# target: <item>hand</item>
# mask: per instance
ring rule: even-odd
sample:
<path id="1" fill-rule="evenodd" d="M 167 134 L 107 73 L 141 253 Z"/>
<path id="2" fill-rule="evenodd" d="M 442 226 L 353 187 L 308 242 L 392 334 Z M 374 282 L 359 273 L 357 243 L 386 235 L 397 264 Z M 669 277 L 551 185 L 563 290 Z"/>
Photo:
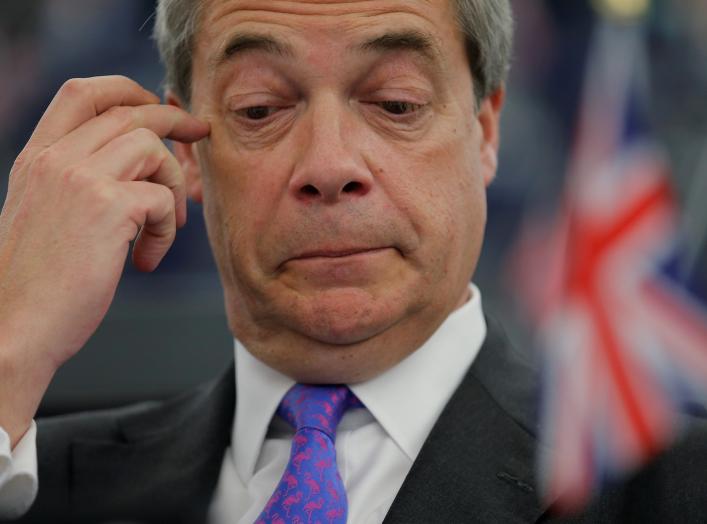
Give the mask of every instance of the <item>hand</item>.
<path id="1" fill-rule="evenodd" d="M 131 241 L 137 236 L 133 251 L 133 263 L 141 270 L 153 271 L 172 244 L 177 229 L 186 222 L 186 185 L 178 163 L 162 141 L 163 137 L 189 143 L 208 136 L 209 127 L 177 107 L 159 105 L 159 98 L 123 76 L 69 80 L 56 95 L 12 169 L 6 201 L 0 216 L 0 424 L 10 434 L 13 444 L 24 434 L 55 371 L 84 345 L 103 319 L 114 295 Z"/>

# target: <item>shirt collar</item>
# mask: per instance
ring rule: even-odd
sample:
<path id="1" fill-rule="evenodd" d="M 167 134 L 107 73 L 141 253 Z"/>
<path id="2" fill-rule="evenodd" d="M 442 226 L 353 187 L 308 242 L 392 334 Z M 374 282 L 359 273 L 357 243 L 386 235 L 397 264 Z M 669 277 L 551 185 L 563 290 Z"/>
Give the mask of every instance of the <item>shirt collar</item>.
<path id="1" fill-rule="evenodd" d="M 425 344 L 391 369 L 368 381 L 349 386 L 387 433 L 410 459 L 414 461 L 428 435 L 448 401 L 460 383 L 479 351 L 486 335 L 486 325 L 482 310 L 481 295 L 477 287 L 471 283 L 471 298 L 466 304 L 452 313 Z M 270 368 L 252 356 L 237 339 L 235 343 L 236 363 L 235 367 L 237 394 L 232 443 L 236 468 L 241 479 L 247 481 L 252 475 L 271 420 L 283 396 L 294 383 L 292 379 Z"/>
<path id="2" fill-rule="evenodd" d="M 445 406 L 459 385 L 478 352 L 486 335 L 486 325 L 481 306 L 481 296 L 479 290 L 471 284 L 471 299 L 463 306 L 452 313 L 425 344 L 391 369 L 366 382 L 351 386 L 352 390 L 406 455 L 414 461 L 431 430 Z"/>
<path id="3" fill-rule="evenodd" d="M 252 356 L 240 342 L 235 340 L 236 405 L 232 441 L 232 445 L 237 473 L 244 482 L 250 479 L 254 472 L 255 466 L 271 420 L 280 402 L 286 393 L 295 383 L 293 379 L 269 367 Z"/>

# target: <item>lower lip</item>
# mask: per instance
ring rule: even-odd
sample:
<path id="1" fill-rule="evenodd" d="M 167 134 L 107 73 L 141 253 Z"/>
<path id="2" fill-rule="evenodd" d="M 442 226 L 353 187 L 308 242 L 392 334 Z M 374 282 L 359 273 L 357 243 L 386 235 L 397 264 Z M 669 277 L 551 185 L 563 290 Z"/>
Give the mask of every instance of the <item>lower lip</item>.
<path id="1" fill-rule="evenodd" d="M 305 274 L 308 280 L 320 283 L 343 284 L 353 285 L 374 276 L 378 272 L 380 262 L 393 251 L 390 247 L 365 251 L 339 256 L 315 256 L 298 258 L 290 260 L 285 264 L 285 268 Z"/>

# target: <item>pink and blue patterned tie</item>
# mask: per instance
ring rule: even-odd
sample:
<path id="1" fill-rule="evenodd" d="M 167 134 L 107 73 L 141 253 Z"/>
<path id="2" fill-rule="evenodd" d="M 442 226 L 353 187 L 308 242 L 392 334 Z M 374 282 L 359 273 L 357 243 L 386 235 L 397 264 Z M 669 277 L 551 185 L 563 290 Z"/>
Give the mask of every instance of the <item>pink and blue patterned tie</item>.
<path id="1" fill-rule="evenodd" d="M 347 519 L 348 503 L 342 480 L 337 467 L 335 444 L 336 429 L 346 409 L 353 407 L 362 407 L 361 403 L 346 386 L 321 386 L 296 384 L 287 392 L 276 413 L 289 422 L 296 430 L 292 443 L 290 458 L 284 473 L 274 493 L 258 518 L 256 524 L 316 523 L 327 524 L 345 524 Z"/>

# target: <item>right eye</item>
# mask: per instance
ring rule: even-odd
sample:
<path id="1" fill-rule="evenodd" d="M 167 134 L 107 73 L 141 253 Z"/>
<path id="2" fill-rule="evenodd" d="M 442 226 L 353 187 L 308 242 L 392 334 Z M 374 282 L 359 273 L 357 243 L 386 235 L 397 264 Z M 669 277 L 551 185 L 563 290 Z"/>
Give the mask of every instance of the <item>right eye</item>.
<path id="1" fill-rule="evenodd" d="M 236 111 L 236 114 L 246 119 L 255 121 L 259 120 L 263 120 L 269 117 L 281 109 L 273 106 L 252 106 L 250 107 L 244 108 Z"/>
<path id="2" fill-rule="evenodd" d="M 408 115 L 420 110 L 423 106 L 422 105 L 409 102 L 394 100 L 389 101 L 385 101 L 378 103 L 381 108 L 392 115 L 401 116 Z"/>

